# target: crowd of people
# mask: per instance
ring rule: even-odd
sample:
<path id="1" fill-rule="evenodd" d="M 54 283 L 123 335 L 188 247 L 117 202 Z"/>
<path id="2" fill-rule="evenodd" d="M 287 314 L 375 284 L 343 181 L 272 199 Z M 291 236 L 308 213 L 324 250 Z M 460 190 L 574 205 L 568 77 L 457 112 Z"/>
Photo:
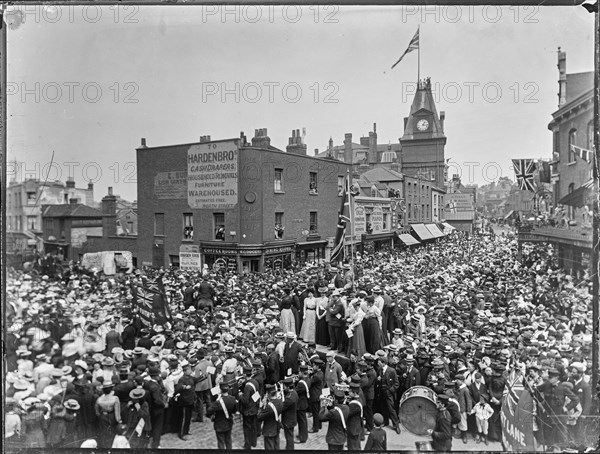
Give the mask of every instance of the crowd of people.
<path id="1" fill-rule="evenodd" d="M 585 440 L 591 403 L 591 280 L 576 281 L 558 267 L 549 245 L 526 246 L 521 263 L 517 259 L 517 240 L 510 235 L 467 236 L 457 231 L 440 241 L 415 248 L 384 251 L 355 257 L 354 263 L 311 265 L 273 272 L 242 275 L 207 271 L 196 273 L 171 269 L 110 276 L 71 263 L 49 275 L 35 270 L 9 270 L 7 285 L 5 446 L 17 448 L 110 447 L 158 448 L 164 433 L 177 433 L 182 440 L 189 440 L 192 421 L 213 425 L 219 449 L 231 449 L 233 424 L 242 424 L 245 450 L 257 447 L 257 437 L 263 436 L 265 449 L 293 449 L 327 425 L 326 442 L 330 449 L 386 449 L 385 425 L 402 436 L 403 393 L 416 386 L 426 387 L 437 409 L 429 432 L 433 449 L 444 450 L 473 438 L 485 448 L 489 441 L 502 441 L 501 408 L 510 385 L 519 381 L 534 397 L 534 433 L 540 447 L 576 447 Z M 142 273 L 147 280 L 162 279 L 169 310 L 150 324 L 144 322 L 133 288 L 142 282 Z"/>

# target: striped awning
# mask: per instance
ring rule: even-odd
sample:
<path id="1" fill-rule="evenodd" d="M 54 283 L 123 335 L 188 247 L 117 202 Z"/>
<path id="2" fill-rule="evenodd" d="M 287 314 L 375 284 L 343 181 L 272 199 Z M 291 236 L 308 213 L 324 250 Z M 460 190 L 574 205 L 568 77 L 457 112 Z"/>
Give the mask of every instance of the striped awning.
<path id="1" fill-rule="evenodd" d="M 435 238 L 427 228 L 424 224 L 411 224 L 411 226 L 413 230 L 417 235 L 421 241 L 433 239 Z"/>
<path id="2" fill-rule="evenodd" d="M 434 237 L 435 238 L 440 238 L 445 236 L 445 234 L 434 224 L 425 224 L 426 227 Z"/>
<path id="3" fill-rule="evenodd" d="M 403 234 L 399 234 L 398 237 L 404 244 L 408 246 L 420 244 L 420 242 L 410 234 L 405 233 Z"/>
<path id="4" fill-rule="evenodd" d="M 450 231 L 455 230 L 456 230 L 455 227 L 454 227 L 446 222 L 444 222 L 442 223 L 444 230 Z"/>

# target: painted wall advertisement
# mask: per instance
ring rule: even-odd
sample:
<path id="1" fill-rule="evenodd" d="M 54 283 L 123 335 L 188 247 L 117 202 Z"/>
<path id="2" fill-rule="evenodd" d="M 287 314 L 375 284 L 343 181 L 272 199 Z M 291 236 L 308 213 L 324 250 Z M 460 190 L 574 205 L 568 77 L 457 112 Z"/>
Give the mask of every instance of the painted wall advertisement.
<path id="1" fill-rule="evenodd" d="M 179 256 L 179 266 L 181 270 L 198 270 L 202 268 L 201 263 L 201 254 L 193 252 L 184 252 L 180 251 Z"/>
<path id="2" fill-rule="evenodd" d="M 154 182 L 154 194 L 157 199 L 185 199 L 186 195 L 187 181 L 187 173 L 182 171 L 177 172 L 158 172 L 155 177 Z"/>
<path id="3" fill-rule="evenodd" d="M 235 141 L 224 141 L 220 142 L 196 144 L 190 147 L 187 158 L 188 166 L 187 173 L 188 205 L 194 209 L 233 209 L 238 202 L 238 148 Z"/>
<path id="4" fill-rule="evenodd" d="M 354 212 L 355 212 L 354 219 L 354 235 L 358 235 L 366 233 L 366 215 L 364 206 L 356 205 Z"/>

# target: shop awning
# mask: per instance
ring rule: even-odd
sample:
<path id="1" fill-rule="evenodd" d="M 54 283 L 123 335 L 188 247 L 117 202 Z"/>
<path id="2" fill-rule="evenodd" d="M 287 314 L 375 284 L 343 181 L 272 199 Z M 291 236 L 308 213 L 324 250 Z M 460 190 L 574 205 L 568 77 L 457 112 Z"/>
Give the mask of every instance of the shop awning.
<path id="1" fill-rule="evenodd" d="M 456 230 L 454 226 L 451 225 L 446 222 L 444 222 L 442 223 L 444 230 L 451 231 Z"/>
<path id="2" fill-rule="evenodd" d="M 586 205 L 586 200 L 587 192 L 591 189 L 585 185 L 576 189 L 559 200 L 559 204 L 571 206 L 579 208 Z"/>
<path id="3" fill-rule="evenodd" d="M 316 241 L 312 241 L 300 242 L 296 243 L 296 248 L 299 249 L 309 249 L 320 248 L 324 247 L 328 244 L 328 240 L 318 240 Z"/>
<path id="4" fill-rule="evenodd" d="M 411 235 L 409 234 L 403 233 L 405 234 L 399 234 L 398 237 L 404 244 L 408 246 L 420 244 L 420 242 Z"/>
<path id="5" fill-rule="evenodd" d="M 414 231 L 417 235 L 421 241 L 433 239 L 435 238 L 427 228 L 424 224 L 411 224 L 411 226 Z"/>
<path id="6" fill-rule="evenodd" d="M 434 224 L 425 224 L 426 227 L 435 238 L 445 237 L 443 236 L 445 236 L 443 232 Z"/>

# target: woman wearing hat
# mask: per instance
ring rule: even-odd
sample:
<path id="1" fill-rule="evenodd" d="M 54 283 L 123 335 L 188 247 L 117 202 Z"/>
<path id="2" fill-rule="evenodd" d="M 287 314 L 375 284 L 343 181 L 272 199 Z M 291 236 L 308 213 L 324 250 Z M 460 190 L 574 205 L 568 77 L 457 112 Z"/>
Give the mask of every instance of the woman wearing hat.
<path id="1" fill-rule="evenodd" d="M 146 399 L 146 392 L 142 387 L 137 387 L 129 392 L 130 401 L 124 410 L 124 420 L 127 426 L 127 430 L 126 435 L 130 442 L 131 448 L 138 449 L 142 449 L 147 447 L 152 429 L 149 405 Z"/>
<path id="2" fill-rule="evenodd" d="M 307 342 L 316 342 L 316 310 L 317 302 L 313 293 L 309 291 L 303 302 L 303 319 L 299 338 Z"/>
<path id="3" fill-rule="evenodd" d="M 350 339 L 347 355 L 350 358 L 350 352 L 354 351 L 359 358 L 363 356 L 366 351 L 366 346 L 362 324 L 365 314 L 361 308 L 361 303 L 360 299 L 354 299 L 352 302 L 352 308 L 348 319 L 349 323 L 348 329 L 352 331 L 353 335 Z"/>
<path id="4" fill-rule="evenodd" d="M 102 395 L 96 400 L 95 407 L 96 414 L 99 419 L 99 447 L 104 448 L 109 448 L 111 445 L 114 437 L 116 425 L 121 423 L 121 414 L 120 401 L 114 394 L 114 385 L 111 381 L 102 385 Z"/>
<path id="5" fill-rule="evenodd" d="M 284 332 L 290 332 L 288 331 L 296 332 L 296 322 L 293 310 L 292 311 L 293 299 L 288 295 L 283 297 L 278 305 L 280 310 L 280 320 L 279 324 L 281 328 Z"/>
<path id="6" fill-rule="evenodd" d="M 46 441 L 44 431 L 46 424 L 45 414 L 47 414 L 48 410 L 44 404 L 37 397 L 28 397 L 22 401 L 21 406 L 24 412 L 21 417 L 22 425 L 22 430 L 24 435 L 22 447 L 27 448 L 46 448 Z"/>
<path id="7" fill-rule="evenodd" d="M 315 343 L 324 346 L 329 346 L 330 342 L 328 324 L 326 318 L 328 303 L 327 292 L 321 293 L 317 292 L 315 300 L 316 316 Z M 309 286 L 309 291 L 314 288 Z"/>

